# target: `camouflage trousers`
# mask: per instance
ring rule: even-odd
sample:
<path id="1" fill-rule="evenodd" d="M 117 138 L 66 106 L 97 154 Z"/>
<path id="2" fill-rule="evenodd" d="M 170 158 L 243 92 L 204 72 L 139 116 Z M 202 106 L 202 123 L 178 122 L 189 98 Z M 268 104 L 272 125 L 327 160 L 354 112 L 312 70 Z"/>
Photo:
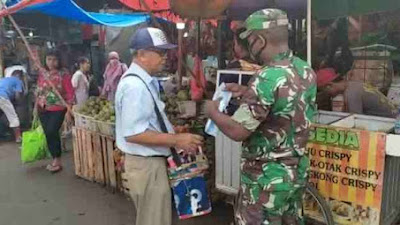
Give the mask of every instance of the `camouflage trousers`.
<path id="1" fill-rule="evenodd" d="M 303 157 L 298 160 L 299 162 L 297 166 L 286 166 L 285 164 L 276 162 L 260 163 L 254 161 L 250 162 L 242 159 L 241 184 L 241 189 L 236 203 L 235 212 L 236 225 L 305 225 L 301 216 L 302 204 L 302 200 L 304 192 L 305 182 L 307 182 L 309 162 L 307 157 Z"/>

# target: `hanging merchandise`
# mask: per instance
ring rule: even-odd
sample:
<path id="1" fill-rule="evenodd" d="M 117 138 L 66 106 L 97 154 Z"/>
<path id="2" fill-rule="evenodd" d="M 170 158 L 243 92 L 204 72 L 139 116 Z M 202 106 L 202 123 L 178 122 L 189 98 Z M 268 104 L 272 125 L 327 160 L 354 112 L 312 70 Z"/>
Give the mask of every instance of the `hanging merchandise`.
<path id="1" fill-rule="evenodd" d="M 194 76 L 191 80 L 190 82 L 191 96 L 192 100 L 197 101 L 198 101 L 202 100 L 205 92 L 206 82 L 206 80 L 203 72 L 202 61 L 200 57 L 196 56 L 194 61 Z"/>
<path id="2" fill-rule="evenodd" d="M 191 96 L 192 100 L 197 101 L 201 100 L 203 98 L 204 94 L 204 89 L 203 89 L 198 85 L 197 81 L 193 78 L 190 82 Z"/>

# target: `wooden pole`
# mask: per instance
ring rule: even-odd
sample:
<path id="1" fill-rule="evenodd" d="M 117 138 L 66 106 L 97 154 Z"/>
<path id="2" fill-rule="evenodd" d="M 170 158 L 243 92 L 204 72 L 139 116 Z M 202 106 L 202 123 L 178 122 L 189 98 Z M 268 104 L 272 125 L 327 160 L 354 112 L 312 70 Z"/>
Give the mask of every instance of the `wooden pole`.
<path id="1" fill-rule="evenodd" d="M 178 29 L 178 89 L 181 90 L 182 86 L 183 68 L 182 64 L 183 60 L 183 29 Z"/>
<path id="2" fill-rule="evenodd" d="M 5 75 L 4 71 L 5 69 L 4 60 L 3 43 L 0 46 L 0 77 L 4 77 Z M 4 33 L 5 32 L 4 25 L 4 18 L 0 18 L 1 22 L 0 20 L 1 25 L 0 29 L 2 30 L 1 33 Z"/>
<path id="3" fill-rule="evenodd" d="M 196 44 L 196 52 L 198 57 L 202 57 L 200 56 L 201 54 L 200 55 L 201 47 L 201 42 L 200 44 L 201 40 L 201 18 L 198 18 L 197 21 L 197 27 Z"/>
<path id="4" fill-rule="evenodd" d="M 307 61 L 309 64 L 310 66 L 312 63 L 312 42 L 312 5 L 312 0 L 307 0 Z"/>
<path id="5" fill-rule="evenodd" d="M 224 69 L 226 67 L 224 58 L 223 54 L 223 50 L 222 33 L 222 25 L 223 21 L 222 20 L 218 20 L 217 35 L 217 47 L 218 45 L 217 53 L 218 65 L 218 69 Z"/>
<path id="6" fill-rule="evenodd" d="M 0 77 L 5 77 L 5 72 L 4 57 L 3 47 L 1 44 L 0 49 Z"/>

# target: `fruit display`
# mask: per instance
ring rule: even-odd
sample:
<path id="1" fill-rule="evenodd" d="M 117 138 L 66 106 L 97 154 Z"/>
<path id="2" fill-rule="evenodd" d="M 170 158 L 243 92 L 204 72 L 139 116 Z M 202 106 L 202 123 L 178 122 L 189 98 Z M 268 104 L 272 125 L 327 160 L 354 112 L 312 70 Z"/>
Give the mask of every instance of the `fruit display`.
<path id="1" fill-rule="evenodd" d="M 190 99 L 190 95 L 189 90 L 181 90 L 176 93 L 177 94 L 172 95 L 168 95 L 168 96 L 164 94 L 161 95 L 161 100 L 166 104 L 165 111 L 168 117 L 172 124 L 177 125 L 184 125 L 185 121 L 182 122 L 182 119 L 180 119 L 180 113 L 179 109 L 178 102 L 191 100 Z"/>
<path id="2" fill-rule="evenodd" d="M 78 109 L 78 113 L 80 113 L 84 115 L 92 117 L 96 120 L 105 122 L 109 122 L 114 123 L 115 121 L 115 114 L 114 107 L 113 103 L 105 99 L 100 98 L 98 97 L 94 97 L 92 96 L 85 102 L 83 106 Z"/>
<path id="3" fill-rule="evenodd" d="M 190 100 L 190 94 L 188 90 L 180 90 L 177 94 L 176 96 L 179 102 L 180 101 L 186 101 Z"/>

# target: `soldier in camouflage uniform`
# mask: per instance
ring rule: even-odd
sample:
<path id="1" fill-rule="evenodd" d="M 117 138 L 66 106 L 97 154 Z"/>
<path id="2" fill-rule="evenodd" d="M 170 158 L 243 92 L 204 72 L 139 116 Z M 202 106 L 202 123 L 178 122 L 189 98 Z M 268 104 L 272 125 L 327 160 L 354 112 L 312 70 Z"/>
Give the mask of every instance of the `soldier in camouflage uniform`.
<path id="1" fill-rule="evenodd" d="M 249 48 L 254 60 L 258 60 L 264 66 L 250 83 L 248 87 L 241 86 L 234 84 L 229 84 L 227 89 L 233 92 L 235 97 L 241 97 L 241 105 L 231 118 L 217 111 L 218 102 L 207 102 L 207 114 L 218 126 L 223 133 L 234 140 L 243 142 L 241 161 L 241 188 L 235 215 L 236 222 L 241 225 L 257 225 L 304 224 L 298 213 L 301 208 L 301 202 L 305 184 L 307 179 L 309 164 L 308 158 L 304 155 L 311 122 L 316 110 L 315 102 L 316 94 L 316 75 L 308 64 L 302 60 L 294 56 L 288 47 L 288 19 L 285 12 L 275 9 L 265 9 L 253 13 L 246 21 L 246 30 L 240 37 L 247 38 L 250 44 Z"/>

